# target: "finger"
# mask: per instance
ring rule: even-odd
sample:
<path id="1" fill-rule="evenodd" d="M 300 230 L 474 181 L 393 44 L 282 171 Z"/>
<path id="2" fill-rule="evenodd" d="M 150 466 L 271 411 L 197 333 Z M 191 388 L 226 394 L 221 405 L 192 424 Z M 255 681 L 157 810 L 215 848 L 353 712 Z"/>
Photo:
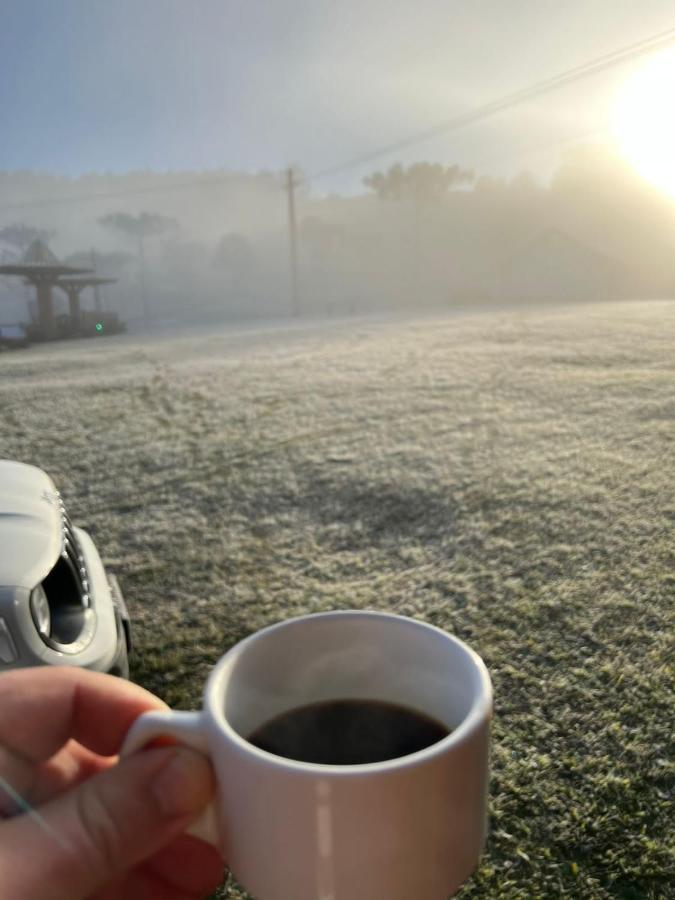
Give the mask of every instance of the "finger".
<path id="1" fill-rule="evenodd" d="M 42 805 L 62 793 L 75 787 L 90 777 L 116 764 L 118 760 L 118 756 L 104 757 L 95 753 L 71 739 L 52 758 L 36 767 L 30 763 L 33 773 L 30 789 L 24 792 L 24 797 L 34 806 Z"/>
<path id="2" fill-rule="evenodd" d="M 17 795 L 21 798 L 21 803 L 36 806 L 42 804 L 66 790 L 72 788 L 86 779 L 112 765 L 117 761 L 117 757 L 101 757 L 71 739 L 49 761 L 37 765 L 5 747 L 0 746 L 0 813 L 5 816 L 17 815 L 22 809 L 15 799 Z"/>
<path id="3" fill-rule="evenodd" d="M 167 705 L 151 693 L 132 683 L 113 676 L 77 668 L 44 666 L 7 672 L 0 675 L 0 744 L 32 762 L 44 761 L 54 755 L 71 737 L 98 754 L 109 756 L 117 753 L 130 726 L 139 715 L 148 710 L 167 710 Z"/>
<path id="4" fill-rule="evenodd" d="M 219 852 L 211 845 L 190 835 L 183 834 L 170 843 L 143 864 L 143 870 L 158 876 L 165 882 L 188 893 L 202 897 L 215 890 L 222 882 L 226 874 L 225 864 Z"/>
<path id="5" fill-rule="evenodd" d="M 205 894 L 195 894 L 170 885 L 155 874 L 137 869 L 110 884 L 96 895 L 96 900 L 139 900 L 202 900 Z"/>
<path id="6" fill-rule="evenodd" d="M 211 766 L 202 754 L 181 747 L 156 749 L 132 755 L 35 811 L 0 823 L 0 882 L 4 897 L 49 897 L 55 900 L 80 900 L 91 895 L 152 856 L 182 833 L 204 808 L 214 791 L 215 782 Z M 26 848 L 30 848 L 30 865 L 17 866 L 17 860 L 26 860 Z"/>

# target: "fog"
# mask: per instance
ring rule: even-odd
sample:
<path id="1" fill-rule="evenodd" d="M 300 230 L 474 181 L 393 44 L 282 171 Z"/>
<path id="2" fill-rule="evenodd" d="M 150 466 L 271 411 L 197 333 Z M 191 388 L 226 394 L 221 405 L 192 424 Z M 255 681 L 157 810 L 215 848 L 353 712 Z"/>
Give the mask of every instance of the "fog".
<path id="1" fill-rule="evenodd" d="M 65 3 L 58 8 L 28 0 L 10 5 L 0 33 L 0 87 L 3 139 L 0 143 L 0 264 L 21 258 L 33 238 L 41 235 L 57 258 L 117 280 L 99 289 L 99 299 L 135 332 L 227 321 L 336 316 L 673 296 L 675 270 L 671 262 L 675 198 L 666 116 L 673 95 L 668 67 L 641 88 L 621 131 L 614 119 L 659 53 L 672 60 L 671 9 L 664 0 L 607 4 L 477 4 L 459 7 L 428 0 L 415 9 L 381 1 L 308 4 L 303 0 L 254 7 L 204 0 L 197 10 L 161 0 L 108 5 Z M 19 277 L 0 276 L 0 324 L 25 321 L 34 315 L 35 298 Z M 286 168 L 293 167 L 296 229 L 290 227 Z M 67 312 L 66 295 L 55 289 L 56 313 Z M 81 294 L 84 309 L 96 302 L 91 287 Z M 295 271 L 290 260 L 291 235 L 298 252 Z"/>
<path id="2" fill-rule="evenodd" d="M 665 897 L 672 882 L 672 820 L 666 708 L 673 708 L 668 654 L 673 592 L 673 335 L 675 331 L 675 24 L 673 0 L 422 2 L 296 0 L 250 3 L 215 0 L 9 0 L 0 25 L 0 455 L 48 473 L 78 529 L 66 557 L 87 532 L 128 604 L 132 638 L 128 676 L 174 709 L 200 709 L 207 675 L 222 654 L 268 625 L 328 611 L 384 612 L 432 626 L 467 643 L 486 663 L 497 699 L 490 797 L 464 790 L 489 756 L 468 718 L 476 686 L 414 638 L 385 643 L 360 622 L 333 639 L 320 628 L 302 651 L 280 631 L 254 644 L 235 665 L 239 688 L 228 693 L 224 716 L 245 739 L 280 712 L 310 703 L 361 696 L 403 704 L 468 734 L 450 739 L 463 780 L 457 822 L 473 821 L 489 799 L 490 840 L 463 897 Z M 331 796 L 331 772 L 310 787 L 311 817 L 294 808 L 291 783 L 283 816 L 307 839 L 297 858 L 317 862 L 321 897 L 373 896 L 374 868 L 403 879 L 376 896 L 429 897 L 435 863 L 457 859 L 469 875 L 468 843 L 459 826 L 429 866 L 409 852 L 389 813 L 408 802 L 394 791 L 372 803 L 359 775 L 352 858 L 341 852 L 349 833 L 349 797 Z M 1 621 L 11 669 L 14 651 L 52 642 L 34 592 L 23 591 L 26 608 Z M 424 769 L 398 762 L 416 828 L 429 806 L 423 792 L 446 784 L 442 765 Z M 228 851 L 232 872 L 213 897 L 248 899 L 246 876 Z M 249 776 L 240 782 L 242 823 L 268 814 L 268 796 L 248 799 Z M 410 879 L 367 844 L 381 816 L 385 847 L 409 864 Z M 110 591 L 87 597 L 79 576 L 77 596 L 98 621 Z M 260 860 L 286 837 L 264 827 L 255 834 Z M 72 665 L 95 664 L 79 638 L 67 648 Z M 345 891 L 352 867 L 363 866 L 366 888 Z M 32 884 L 52 876 L 31 851 Z M 63 660 L 44 645 L 35 663 Z M 228 850 L 244 842 L 228 824 Z"/>
<path id="3" fill-rule="evenodd" d="M 675 269 L 672 265 L 673 203 L 643 180 L 603 144 L 585 144 L 565 152 L 549 180 L 524 171 L 508 180 L 480 174 L 479 169 L 427 162 L 371 169 L 358 194 L 321 196 L 295 169 L 299 312 L 309 317 L 393 311 L 668 296 L 675 290 Z M 148 172 L 69 178 L 28 173 L 0 173 L 0 191 L 6 203 L 0 216 L 0 253 L 5 261 L 21 256 L 31 235 L 41 234 L 60 260 L 91 267 L 93 248 L 97 272 L 119 280 L 101 289 L 104 308 L 118 312 L 132 330 L 146 327 L 142 299 L 144 274 L 150 328 L 167 327 L 237 319 L 282 318 L 291 314 L 288 202 L 284 176 L 273 173 L 186 172 L 161 174 Z M 4 277 L 0 283 L 1 322 L 17 322 L 28 318 L 32 292 L 18 278 Z M 154 226 L 145 230 L 141 249 L 136 226 L 142 218 Z M 55 290 L 57 312 L 67 301 Z"/>

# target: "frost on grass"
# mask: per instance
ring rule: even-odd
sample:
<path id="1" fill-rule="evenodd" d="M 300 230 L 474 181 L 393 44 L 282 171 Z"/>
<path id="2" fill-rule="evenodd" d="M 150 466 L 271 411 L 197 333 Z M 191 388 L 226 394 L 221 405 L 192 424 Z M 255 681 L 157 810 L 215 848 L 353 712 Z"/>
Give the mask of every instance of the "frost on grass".
<path id="1" fill-rule="evenodd" d="M 0 357 L 1 454 L 41 465 L 53 476 L 76 520 L 91 531 L 128 597 L 137 640 L 131 676 L 178 709 L 197 706 L 208 669 L 224 651 L 250 632 L 289 616 L 327 609 L 372 608 L 415 616 L 463 637 L 485 658 L 493 677 L 496 699 L 488 849 L 479 869 L 461 893 L 462 898 L 661 898 L 673 883 L 672 659 L 675 418 L 675 307 L 657 302 L 419 320 L 222 332 L 142 342 L 132 336 L 38 348 Z M 245 897 L 231 882 L 219 896 Z"/>

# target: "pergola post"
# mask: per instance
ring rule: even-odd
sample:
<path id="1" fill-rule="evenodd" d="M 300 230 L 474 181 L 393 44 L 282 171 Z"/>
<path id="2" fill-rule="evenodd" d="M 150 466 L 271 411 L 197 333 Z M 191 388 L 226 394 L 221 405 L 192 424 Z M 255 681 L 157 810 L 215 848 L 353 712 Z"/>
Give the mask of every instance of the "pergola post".
<path id="1" fill-rule="evenodd" d="M 52 337 L 55 332 L 55 322 L 52 297 L 52 281 L 48 279 L 40 279 L 35 282 L 37 291 L 38 313 L 39 323 L 45 337 Z"/>
<path id="2" fill-rule="evenodd" d="M 61 263 L 41 240 L 35 239 L 19 262 L 0 265 L 0 274 L 12 275 L 23 278 L 24 282 L 34 286 L 37 294 L 38 320 L 36 329 L 36 339 L 49 340 L 56 337 L 57 333 L 52 296 L 52 289 L 55 283 L 59 286 L 63 286 L 57 279 L 62 276 L 70 276 L 89 273 L 89 269 L 65 265 Z M 74 301 L 70 301 L 71 318 L 75 318 L 81 324 L 81 316 L 79 304 L 79 296 L 75 295 Z M 80 282 L 75 285 L 80 290 Z M 96 279 L 97 283 L 101 283 L 101 279 Z"/>
<path id="3" fill-rule="evenodd" d="M 69 314 L 72 327 L 79 330 L 81 323 L 80 291 L 77 287 L 70 285 L 66 290 L 68 298 L 69 308 Z"/>

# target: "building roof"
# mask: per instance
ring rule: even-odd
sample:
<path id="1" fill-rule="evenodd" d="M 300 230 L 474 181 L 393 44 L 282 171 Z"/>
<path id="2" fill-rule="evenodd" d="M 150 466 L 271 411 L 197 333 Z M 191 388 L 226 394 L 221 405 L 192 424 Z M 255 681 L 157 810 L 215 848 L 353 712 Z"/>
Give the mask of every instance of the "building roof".
<path id="1" fill-rule="evenodd" d="M 112 283 L 116 283 L 119 279 L 99 276 L 87 276 L 81 277 L 78 276 L 74 277 L 60 277 L 56 284 L 57 287 L 82 287 L 106 284 Z"/>
<path id="2" fill-rule="evenodd" d="M 21 261 L 25 265 L 47 266 L 51 267 L 61 265 L 61 263 L 44 242 L 39 239 L 35 239 L 30 245 L 26 251 Z"/>

